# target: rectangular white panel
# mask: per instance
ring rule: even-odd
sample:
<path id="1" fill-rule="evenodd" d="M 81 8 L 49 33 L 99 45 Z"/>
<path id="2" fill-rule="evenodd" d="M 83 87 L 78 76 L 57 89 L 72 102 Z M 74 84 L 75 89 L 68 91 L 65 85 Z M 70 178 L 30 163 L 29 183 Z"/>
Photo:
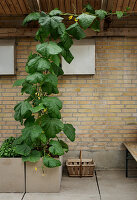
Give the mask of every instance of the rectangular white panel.
<path id="1" fill-rule="evenodd" d="M 70 49 L 70 50 L 74 57 L 73 61 L 69 64 L 65 61 L 63 57 L 62 58 L 62 66 L 65 75 L 69 75 L 74 74 L 74 75 L 83 74 L 95 74 L 95 40 L 93 39 L 84 39 L 82 40 L 74 41 L 74 43 Z"/>
<path id="2" fill-rule="evenodd" d="M 11 40 L 7 41 L 9 40 L 0 40 L 0 75 L 14 75 L 15 73 L 15 65 L 14 67 L 15 61 L 14 63 L 15 55 L 14 57 L 15 53 L 14 55 L 15 51 L 14 53 L 15 49 L 15 41 Z"/>

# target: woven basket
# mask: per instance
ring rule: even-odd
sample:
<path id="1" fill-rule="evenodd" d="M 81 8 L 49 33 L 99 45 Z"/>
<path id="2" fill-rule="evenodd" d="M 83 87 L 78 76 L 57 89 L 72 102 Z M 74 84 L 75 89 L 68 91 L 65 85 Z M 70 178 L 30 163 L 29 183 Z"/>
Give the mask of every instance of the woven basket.
<path id="1" fill-rule="evenodd" d="M 92 159 L 82 159 L 82 153 L 80 150 L 80 159 L 68 159 L 66 163 L 67 168 L 68 170 L 69 176 L 74 176 L 81 177 L 83 176 L 90 177 L 94 175 L 94 171 L 95 165 Z"/>

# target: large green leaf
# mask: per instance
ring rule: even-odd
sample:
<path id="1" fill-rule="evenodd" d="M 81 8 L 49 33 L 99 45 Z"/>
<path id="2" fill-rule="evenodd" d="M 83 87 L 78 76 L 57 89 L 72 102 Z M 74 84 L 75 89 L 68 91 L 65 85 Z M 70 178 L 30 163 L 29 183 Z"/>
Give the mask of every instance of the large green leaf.
<path id="1" fill-rule="evenodd" d="M 53 155 L 58 155 L 59 156 L 64 155 L 64 151 L 60 143 L 58 142 L 60 141 L 51 140 L 49 144 L 50 145 L 49 150 L 49 152 Z"/>
<path id="2" fill-rule="evenodd" d="M 52 55 L 51 57 L 51 61 L 54 61 L 52 62 L 58 66 L 60 66 L 61 60 L 59 55 Z"/>
<path id="3" fill-rule="evenodd" d="M 56 167 L 61 166 L 61 162 L 60 161 L 53 158 L 49 156 L 45 156 L 43 159 L 43 163 L 46 167 L 51 168 L 52 168 Z"/>
<path id="4" fill-rule="evenodd" d="M 107 14 L 108 13 L 104 10 L 99 9 L 101 10 L 96 10 L 95 13 L 101 20 L 103 20 Z"/>
<path id="5" fill-rule="evenodd" d="M 50 41 L 48 44 L 48 42 L 40 44 L 38 44 L 36 48 L 38 53 L 39 53 L 43 56 L 54 55 L 61 53 L 62 49 L 58 46 L 56 42 L 54 42 Z"/>
<path id="6" fill-rule="evenodd" d="M 67 152 L 69 151 L 69 147 L 68 146 L 63 140 L 59 140 L 59 142 L 61 145 L 64 151 Z"/>
<path id="7" fill-rule="evenodd" d="M 57 86 L 58 82 L 58 79 L 56 75 L 52 74 L 48 74 L 44 76 L 46 77 L 45 78 L 44 82 L 42 86 L 42 90 L 48 94 L 49 96 L 52 92 L 53 93 L 57 94 L 58 92 Z"/>
<path id="8" fill-rule="evenodd" d="M 26 101 L 23 101 L 19 103 L 14 107 L 15 113 L 14 117 L 16 121 L 18 121 L 22 122 L 22 120 L 30 116 L 32 112 L 31 111 L 32 108 L 30 104 Z"/>
<path id="9" fill-rule="evenodd" d="M 66 61 L 67 62 L 70 64 L 74 58 L 74 57 L 70 51 L 71 50 L 67 50 L 62 47 L 62 51 L 61 54 L 64 58 Z"/>
<path id="10" fill-rule="evenodd" d="M 61 15 L 62 13 L 60 10 L 56 9 L 52 10 L 49 14 L 50 16 Z"/>
<path id="11" fill-rule="evenodd" d="M 24 139 L 28 139 L 26 138 L 31 137 L 32 141 L 33 141 L 37 138 L 39 137 L 43 130 L 42 129 L 39 125 L 31 125 L 33 126 L 28 126 L 23 129 L 22 130 L 22 134 Z"/>
<path id="12" fill-rule="evenodd" d="M 72 38 L 71 38 L 67 32 L 64 32 L 61 36 L 61 41 L 65 49 L 68 49 L 72 46 L 73 42 Z"/>
<path id="13" fill-rule="evenodd" d="M 35 39 L 38 41 L 40 41 L 42 44 L 48 36 L 50 32 L 49 31 L 46 27 L 41 26 L 36 33 Z"/>
<path id="14" fill-rule="evenodd" d="M 27 161 L 31 162 L 35 162 L 39 161 L 41 157 L 41 153 L 39 151 L 35 150 L 31 151 L 31 152 L 28 156 L 22 157 L 22 159 L 25 163 Z"/>
<path id="15" fill-rule="evenodd" d="M 43 144 L 46 144 L 48 141 L 46 136 L 45 133 L 42 132 L 40 136 L 40 139 Z"/>
<path id="16" fill-rule="evenodd" d="M 79 20 L 79 23 L 83 29 L 87 29 L 92 23 L 96 17 L 97 16 L 87 14 L 85 13 L 81 14 L 77 19 Z"/>
<path id="17" fill-rule="evenodd" d="M 28 73 L 32 73 L 31 74 L 36 72 L 38 62 L 40 58 L 40 56 L 36 54 L 33 54 L 31 58 L 32 59 L 29 59 L 28 63 L 27 61 Z"/>
<path id="18" fill-rule="evenodd" d="M 45 109 L 45 108 L 42 103 L 37 106 L 35 107 L 32 107 L 32 111 L 31 109 L 32 113 L 36 113 L 44 109 Z"/>
<path id="19" fill-rule="evenodd" d="M 67 136 L 69 140 L 73 142 L 75 139 L 75 128 L 70 124 L 64 124 L 64 132 L 66 136 Z"/>
<path id="20" fill-rule="evenodd" d="M 58 111 L 62 109 L 62 102 L 56 97 L 44 97 L 44 99 L 42 101 L 43 105 L 46 106 L 46 107 L 48 111 L 49 116 L 55 118 L 59 118 L 60 120 L 61 116 L 60 111 Z"/>
<path id="21" fill-rule="evenodd" d="M 33 12 L 35 13 L 31 13 L 24 19 L 23 24 L 24 25 L 31 21 L 35 21 L 39 19 L 40 17 L 40 13 L 38 12 Z"/>
<path id="22" fill-rule="evenodd" d="M 24 82 L 22 86 L 21 93 L 24 94 L 22 93 L 30 94 L 31 94 L 31 95 L 36 93 L 37 89 L 36 91 L 36 86 L 34 86 L 34 85 L 27 82 Z"/>
<path id="23" fill-rule="evenodd" d="M 66 30 L 68 33 L 78 40 L 79 40 L 86 37 L 85 33 L 84 32 L 81 28 L 77 22 L 69 26 Z"/>
<path id="24" fill-rule="evenodd" d="M 18 154 L 25 156 L 29 155 L 31 151 L 31 149 L 26 143 L 22 143 L 24 144 L 17 145 L 15 149 L 15 152 Z"/>
<path id="25" fill-rule="evenodd" d="M 51 68 L 57 76 L 63 75 L 64 73 L 61 67 L 62 66 L 57 66 L 56 64 L 52 63 L 51 66 Z"/>
<path id="26" fill-rule="evenodd" d="M 40 58 L 38 62 L 37 69 L 37 71 L 44 71 L 49 69 L 51 65 L 49 61 L 48 60 L 44 58 Z"/>
<path id="27" fill-rule="evenodd" d="M 31 74 L 26 77 L 26 81 L 32 84 L 40 83 L 44 81 L 44 75 L 42 73 L 36 72 L 32 74 Z"/>
<path id="28" fill-rule="evenodd" d="M 25 127 L 32 126 L 33 125 L 35 121 L 35 117 L 33 115 L 31 116 L 24 121 L 24 125 Z"/>
<path id="29" fill-rule="evenodd" d="M 97 32 L 101 31 L 100 30 L 100 21 L 96 19 L 95 19 L 91 26 L 92 30 L 93 30 Z"/>
<path id="30" fill-rule="evenodd" d="M 16 80 L 13 85 L 13 87 L 16 86 L 20 86 L 24 83 L 25 79 L 18 79 L 20 80 Z"/>
<path id="31" fill-rule="evenodd" d="M 43 120 L 42 125 L 45 131 L 46 131 L 46 135 L 48 138 L 52 138 L 56 137 L 56 133 L 57 134 L 61 131 L 62 131 L 64 127 L 63 123 L 60 119 L 54 118 L 46 117 L 44 121 Z"/>

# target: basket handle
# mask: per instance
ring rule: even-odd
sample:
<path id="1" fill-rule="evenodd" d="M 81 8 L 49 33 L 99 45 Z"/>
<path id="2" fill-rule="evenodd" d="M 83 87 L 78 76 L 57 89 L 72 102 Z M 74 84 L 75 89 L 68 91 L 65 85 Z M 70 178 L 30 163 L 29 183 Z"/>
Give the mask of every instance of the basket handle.
<path id="1" fill-rule="evenodd" d="M 80 177 L 82 177 L 82 151 L 80 149 Z"/>

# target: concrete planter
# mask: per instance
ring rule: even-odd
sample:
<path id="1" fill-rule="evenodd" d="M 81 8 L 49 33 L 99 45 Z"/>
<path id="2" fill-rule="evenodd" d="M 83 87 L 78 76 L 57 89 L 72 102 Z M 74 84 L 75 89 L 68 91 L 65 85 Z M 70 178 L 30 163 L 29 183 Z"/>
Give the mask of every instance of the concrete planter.
<path id="1" fill-rule="evenodd" d="M 17 193 L 25 192 L 25 180 L 24 167 L 24 163 L 23 163 L 21 158 L 0 158 L 0 192 L 4 193 L 11 192 L 19 192 Z"/>
<path id="2" fill-rule="evenodd" d="M 26 192 L 33 193 L 56 193 L 60 191 L 61 180 L 62 176 L 62 166 L 54 168 L 49 168 L 43 167 L 42 158 L 39 162 L 35 163 L 26 162 Z M 61 157 L 58 159 L 62 162 L 63 157 Z"/>

